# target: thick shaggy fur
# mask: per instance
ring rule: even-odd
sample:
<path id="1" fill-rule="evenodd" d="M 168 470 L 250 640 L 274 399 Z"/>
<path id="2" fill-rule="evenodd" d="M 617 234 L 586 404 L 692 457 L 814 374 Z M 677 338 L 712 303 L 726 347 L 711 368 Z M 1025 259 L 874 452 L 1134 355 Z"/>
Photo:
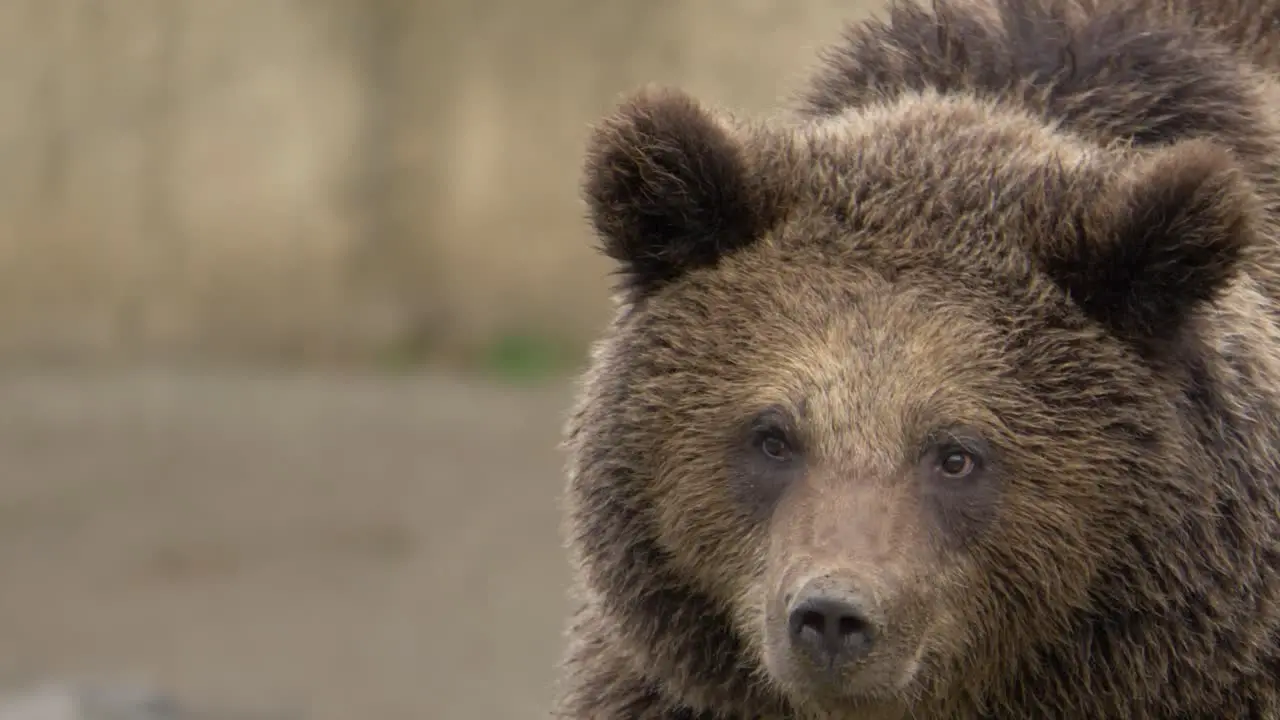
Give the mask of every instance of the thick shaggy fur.
<path id="1" fill-rule="evenodd" d="M 852 27 L 788 119 L 753 123 L 711 110 L 675 90 L 640 92 L 600 126 L 589 151 L 585 188 L 593 222 L 621 277 L 618 317 L 596 350 L 569 427 L 569 532 L 581 605 L 573 620 L 557 717 L 610 720 L 797 718 L 1280 718 L 1280 93 L 1280 4 L 1275 0 L 937 0 L 930 8 L 900 0 L 879 20 Z M 848 569 L 880 592 L 890 637 L 863 673 L 862 695 L 819 699 L 786 670 L 769 632 L 771 604 L 797 562 Z M 974 428 L 991 448 L 991 472 L 964 487 L 931 485 L 905 458 L 941 424 Z M 741 438 L 762 409 L 772 408 L 804 438 L 792 466 L 763 465 Z"/>

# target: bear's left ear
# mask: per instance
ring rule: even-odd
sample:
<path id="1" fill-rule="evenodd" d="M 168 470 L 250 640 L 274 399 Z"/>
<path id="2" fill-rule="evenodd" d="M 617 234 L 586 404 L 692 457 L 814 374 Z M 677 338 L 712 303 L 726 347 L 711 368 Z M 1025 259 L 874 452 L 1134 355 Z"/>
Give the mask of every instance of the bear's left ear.
<path id="1" fill-rule="evenodd" d="M 755 192 L 742 143 L 732 127 L 683 93 L 674 90 L 648 89 L 632 97 L 596 129 L 589 141 L 583 186 L 590 218 L 608 256 L 618 262 L 628 288 L 643 295 L 695 267 L 712 264 L 724 254 L 753 242 L 761 234 L 764 204 Z"/>
<path id="2" fill-rule="evenodd" d="M 1045 258 L 1049 272 L 1085 312 L 1127 339 L 1138 341 L 1172 339 L 1198 307 L 1215 299 L 1235 277 L 1252 242 L 1257 199 L 1248 181 L 1226 150 L 1202 140 L 1187 140 L 1156 152 L 1104 191 L 1102 197 L 1088 202 L 1074 239 Z"/>

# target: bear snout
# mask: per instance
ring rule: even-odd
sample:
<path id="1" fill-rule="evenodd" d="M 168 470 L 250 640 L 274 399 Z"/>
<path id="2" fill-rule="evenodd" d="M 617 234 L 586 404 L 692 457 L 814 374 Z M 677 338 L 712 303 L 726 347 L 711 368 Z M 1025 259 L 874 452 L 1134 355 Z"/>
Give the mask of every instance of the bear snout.
<path id="1" fill-rule="evenodd" d="M 794 595 L 787 612 L 788 633 L 787 638 L 791 652 L 821 672 L 837 674 L 846 667 L 856 663 L 869 653 L 879 633 L 878 624 L 867 611 L 854 583 L 836 578 L 826 577 L 809 581 Z"/>

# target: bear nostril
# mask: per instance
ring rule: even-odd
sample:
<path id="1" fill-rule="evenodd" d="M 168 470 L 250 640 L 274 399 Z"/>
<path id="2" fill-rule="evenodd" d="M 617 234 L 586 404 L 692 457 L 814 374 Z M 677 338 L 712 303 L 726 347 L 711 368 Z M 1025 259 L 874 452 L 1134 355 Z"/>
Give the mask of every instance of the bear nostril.
<path id="1" fill-rule="evenodd" d="M 864 633 L 867 629 L 865 620 L 859 616 L 847 615 L 841 617 L 839 621 L 839 631 L 842 636 L 849 636 L 857 634 Z"/>
<path id="2" fill-rule="evenodd" d="M 826 619 L 822 613 L 810 610 L 801 613 L 800 621 L 804 629 L 813 630 L 820 636 L 825 635 Z"/>
<path id="3" fill-rule="evenodd" d="M 801 592 L 788 618 L 792 646 L 809 657 L 811 661 L 826 667 L 855 660 L 863 656 L 869 651 L 874 634 L 871 624 L 855 603 L 840 596 L 824 592 Z"/>

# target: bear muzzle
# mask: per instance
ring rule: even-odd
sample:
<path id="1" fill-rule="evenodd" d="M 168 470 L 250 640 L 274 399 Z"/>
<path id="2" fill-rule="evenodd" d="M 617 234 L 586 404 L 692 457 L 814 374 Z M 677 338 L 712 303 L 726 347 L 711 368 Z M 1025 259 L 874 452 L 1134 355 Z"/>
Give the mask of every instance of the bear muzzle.
<path id="1" fill-rule="evenodd" d="M 850 703 L 886 702 L 899 696 L 915 679 L 920 667 L 919 657 L 924 641 L 921 631 L 928 623 L 928 599 L 915 584 L 904 585 L 896 575 L 873 572 L 864 567 L 814 569 L 811 565 L 807 571 L 786 572 L 772 585 L 764 614 L 763 662 L 771 675 L 795 698 L 824 707 L 842 707 Z"/>
<path id="2" fill-rule="evenodd" d="M 865 600 L 860 597 L 853 583 L 835 576 L 823 576 L 809 581 L 794 595 L 787 609 L 788 641 L 791 653 L 801 659 L 814 670 L 840 677 L 848 666 L 855 664 L 869 653 L 879 633 L 878 623 L 866 609 Z"/>

